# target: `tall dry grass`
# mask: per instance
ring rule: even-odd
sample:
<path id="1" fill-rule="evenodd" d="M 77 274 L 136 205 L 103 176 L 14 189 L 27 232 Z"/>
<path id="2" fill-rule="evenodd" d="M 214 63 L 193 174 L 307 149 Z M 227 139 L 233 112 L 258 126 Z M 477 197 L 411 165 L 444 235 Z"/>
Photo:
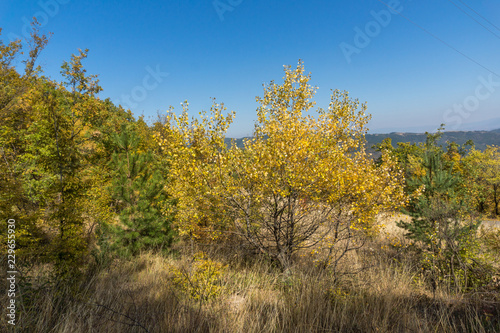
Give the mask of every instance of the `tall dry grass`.
<path id="1" fill-rule="evenodd" d="M 403 256 L 396 247 L 390 247 L 387 240 L 380 240 L 368 246 L 365 251 L 354 253 L 343 264 L 341 276 L 334 276 L 327 270 L 318 269 L 306 257 L 300 258 L 290 272 L 283 273 L 264 258 L 248 257 L 232 248 L 195 248 L 178 244 L 178 255 L 162 256 L 145 252 L 131 261 L 115 261 L 109 266 L 91 270 L 72 290 L 65 282 L 49 285 L 38 284 L 21 286 L 23 306 L 18 308 L 18 323 L 14 329 L 2 321 L 1 331 L 34 332 L 278 332 L 500 332 L 500 303 L 499 290 L 484 290 L 469 294 L 454 294 L 444 289 L 431 290 L 423 277 L 417 274 L 411 258 Z M 203 249 L 211 259 L 228 265 L 220 282 L 224 291 L 222 295 L 208 300 L 193 300 L 173 281 L 173 270 L 188 270 L 193 264 L 193 254 Z M 364 269 L 352 275 L 348 274 L 353 262 L 366 264 Z M 43 269 L 30 271 L 31 277 L 42 276 L 41 282 L 46 280 Z"/>

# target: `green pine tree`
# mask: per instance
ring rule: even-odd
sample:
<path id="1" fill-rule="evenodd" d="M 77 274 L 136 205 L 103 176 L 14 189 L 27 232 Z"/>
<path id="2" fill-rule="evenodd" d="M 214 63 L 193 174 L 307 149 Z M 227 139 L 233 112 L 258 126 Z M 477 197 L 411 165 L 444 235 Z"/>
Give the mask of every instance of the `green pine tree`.
<path id="1" fill-rule="evenodd" d="M 173 201 L 168 198 L 164 190 L 165 181 L 159 169 L 155 168 L 153 153 L 140 150 L 140 139 L 133 127 L 123 125 L 120 133 L 113 138 L 117 147 L 110 163 L 113 177 L 111 192 L 119 215 L 121 224 L 112 228 L 116 238 L 115 246 L 121 255 L 137 255 L 142 249 L 165 250 L 170 245 L 173 239 L 173 232 L 171 228 L 172 218 L 163 213 L 162 207 L 173 204 Z"/>
<path id="2" fill-rule="evenodd" d="M 474 217 L 474 207 L 470 206 L 471 201 L 461 185 L 462 179 L 460 174 L 454 170 L 453 163 L 444 158 L 445 152 L 437 143 L 441 133 L 428 134 L 426 143 L 421 148 L 418 157 L 424 174 L 413 174 L 407 180 L 408 189 L 423 189 L 422 195 L 412 201 L 405 212 L 412 217 L 411 222 L 399 221 L 398 226 L 407 230 L 406 236 L 413 240 L 423 255 L 422 268 L 428 272 L 434 285 L 445 282 L 459 289 L 470 287 L 479 281 L 475 275 L 478 266 L 477 255 L 477 241 L 476 232 L 481 222 Z"/>

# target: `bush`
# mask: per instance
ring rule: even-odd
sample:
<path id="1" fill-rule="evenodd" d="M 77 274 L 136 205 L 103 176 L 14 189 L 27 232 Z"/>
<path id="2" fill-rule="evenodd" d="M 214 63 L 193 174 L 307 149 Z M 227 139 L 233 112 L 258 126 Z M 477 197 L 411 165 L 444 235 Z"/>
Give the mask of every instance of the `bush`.
<path id="1" fill-rule="evenodd" d="M 190 271 L 173 267 L 173 282 L 178 288 L 192 299 L 200 301 L 207 301 L 219 297 L 223 291 L 223 287 L 221 284 L 221 280 L 226 270 L 226 266 L 219 262 L 209 259 L 204 252 L 199 252 L 194 255 L 193 261 L 194 261 Z"/>

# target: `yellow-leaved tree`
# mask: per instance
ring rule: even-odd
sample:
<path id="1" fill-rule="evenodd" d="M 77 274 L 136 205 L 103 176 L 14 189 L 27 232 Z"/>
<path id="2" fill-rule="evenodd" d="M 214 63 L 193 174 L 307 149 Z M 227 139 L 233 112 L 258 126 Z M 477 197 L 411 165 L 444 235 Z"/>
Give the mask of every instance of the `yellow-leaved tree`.
<path id="1" fill-rule="evenodd" d="M 472 178 L 472 183 L 474 185 L 474 198 L 476 198 L 478 204 L 478 208 L 481 213 L 485 212 L 487 206 L 492 206 L 488 213 L 494 217 L 500 215 L 500 147 L 496 146 L 489 146 L 483 151 L 473 149 L 468 156 L 466 160 L 470 169 L 468 176 Z"/>
<path id="2" fill-rule="evenodd" d="M 227 231 L 229 226 L 224 207 L 220 198 L 220 180 L 219 173 L 223 168 L 220 164 L 220 157 L 226 154 L 225 134 L 234 117 L 234 113 L 222 114 L 226 109 L 223 104 L 219 104 L 214 101 L 209 115 L 204 111 L 199 113 L 201 119 L 189 119 L 187 101 L 182 104 L 183 110 L 182 115 L 176 115 L 171 107 L 166 117 L 156 124 L 157 129 L 155 137 L 163 152 L 165 160 L 169 167 L 169 173 L 168 192 L 172 198 L 177 198 L 176 212 L 167 212 L 176 215 L 175 226 L 180 236 L 188 236 L 192 239 L 203 241 L 212 241 L 219 238 L 223 231 Z"/>
<path id="3" fill-rule="evenodd" d="M 309 85 L 310 75 L 305 75 L 303 65 L 300 61 L 295 69 L 285 65 L 284 82 L 280 85 L 273 82 L 264 88 L 264 96 L 256 99 L 261 105 L 257 111 L 258 117 L 253 138 L 246 141 L 243 150 L 233 145 L 222 162 L 228 170 L 221 179 L 224 191 L 222 197 L 233 219 L 237 232 L 256 248 L 267 254 L 285 268 L 289 267 L 294 254 L 301 249 L 315 246 L 323 265 L 336 267 L 339 261 L 348 251 L 361 247 L 366 237 L 378 231 L 374 216 L 386 210 L 392 210 L 403 203 L 402 172 L 397 169 L 396 162 L 387 155 L 378 167 L 364 149 L 364 137 L 369 116 L 365 114 L 366 106 L 350 98 L 347 92 L 333 91 L 328 109 L 318 108 L 314 116 L 306 114 L 316 104 L 311 100 L 316 89 Z"/>
<path id="4" fill-rule="evenodd" d="M 179 117 L 172 115 L 157 136 L 159 142 L 172 157 L 170 161 L 175 184 L 172 189 L 180 201 L 178 223 L 182 232 L 196 236 L 202 228 L 235 233 L 260 252 L 265 253 L 284 269 L 289 268 L 295 253 L 303 248 L 314 247 L 320 254 L 322 264 L 336 266 L 339 261 L 349 251 L 363 246 L 365 238 L 377 231 L 375 216 L 381 212 L 399 207 L 404 201 L 402 172 L 398 170 L 395 158 L 385 155 L 378 166 L 364 150 L 364 137 L 369 116 L 365 114 L 366 106 L 350 98 L 347 92 L 333 91 L 328 109 L 318 108 L 315 116 L 306 114 L 316 104 L 311 100 L 316 89 L 309 85 L 310 75 L 306 75 L 301 61 L 294 70 L 286 65 L 283 84 L 270 83 L 264 90 L 264 96 L 256 99 L 261 105 L 257 111 L 258 118 L 253 137 L 246 141 L 242 149 L 233 143 L 229 149 L 224 142 L 225 132 L 232 120 L 233 114 L 222 115 L 223 107 L 214 103 L 211 119 L 202 113 L 202 121 L 194 120 L 190 123 L 186 111 Z"/>

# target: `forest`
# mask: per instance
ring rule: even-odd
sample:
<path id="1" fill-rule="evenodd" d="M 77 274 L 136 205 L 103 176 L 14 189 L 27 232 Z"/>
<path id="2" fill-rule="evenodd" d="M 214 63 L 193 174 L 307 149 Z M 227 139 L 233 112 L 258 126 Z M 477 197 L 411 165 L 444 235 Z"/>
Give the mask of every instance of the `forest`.
<path id="1" fill-rule="evenodd" d="M 301 59 L 296 66 L 285 66 L 282 80 L 267 82 L 258 101 L 254 134 L 238 143 L 225 135 L 236 114 L 214 99 L 211 108 L 191 118 L 187 100 L 179 111 L 171 107 L 149 122 L 105 98 L 97 75 L 87 73 L 84 63 L 90 51 L 82 49 L 61 65 L 62 82 L 47 77 L 36 61 L 50 39 L 33 23 L 30 41 L 0 42 L 0 232 L 2 279 L 2 309 L 1 331 L 24 332 L 496 332 L 500 331 L 500 227 L 496 222 L 500 214 L 500 147 L 488 143 L 477 148 L 472 140 L 465 142 L 443 141 L 445 126 L 435 133 L 426 133 L 422 142 L 392 142 L 389 137 L 371 148 L 366 145 L 367 125 L 371 117 L 365 105 L 342 90 L 332 90 L 329 106 L 315 107 L 315 89 Z M 15 271 L 15 283 L 9 281 L 11 271 Z M 8 304 L 15 304 L 15 311 L 8 311 Z M 377 151 L 376 160 L 367 150 Z"/>

